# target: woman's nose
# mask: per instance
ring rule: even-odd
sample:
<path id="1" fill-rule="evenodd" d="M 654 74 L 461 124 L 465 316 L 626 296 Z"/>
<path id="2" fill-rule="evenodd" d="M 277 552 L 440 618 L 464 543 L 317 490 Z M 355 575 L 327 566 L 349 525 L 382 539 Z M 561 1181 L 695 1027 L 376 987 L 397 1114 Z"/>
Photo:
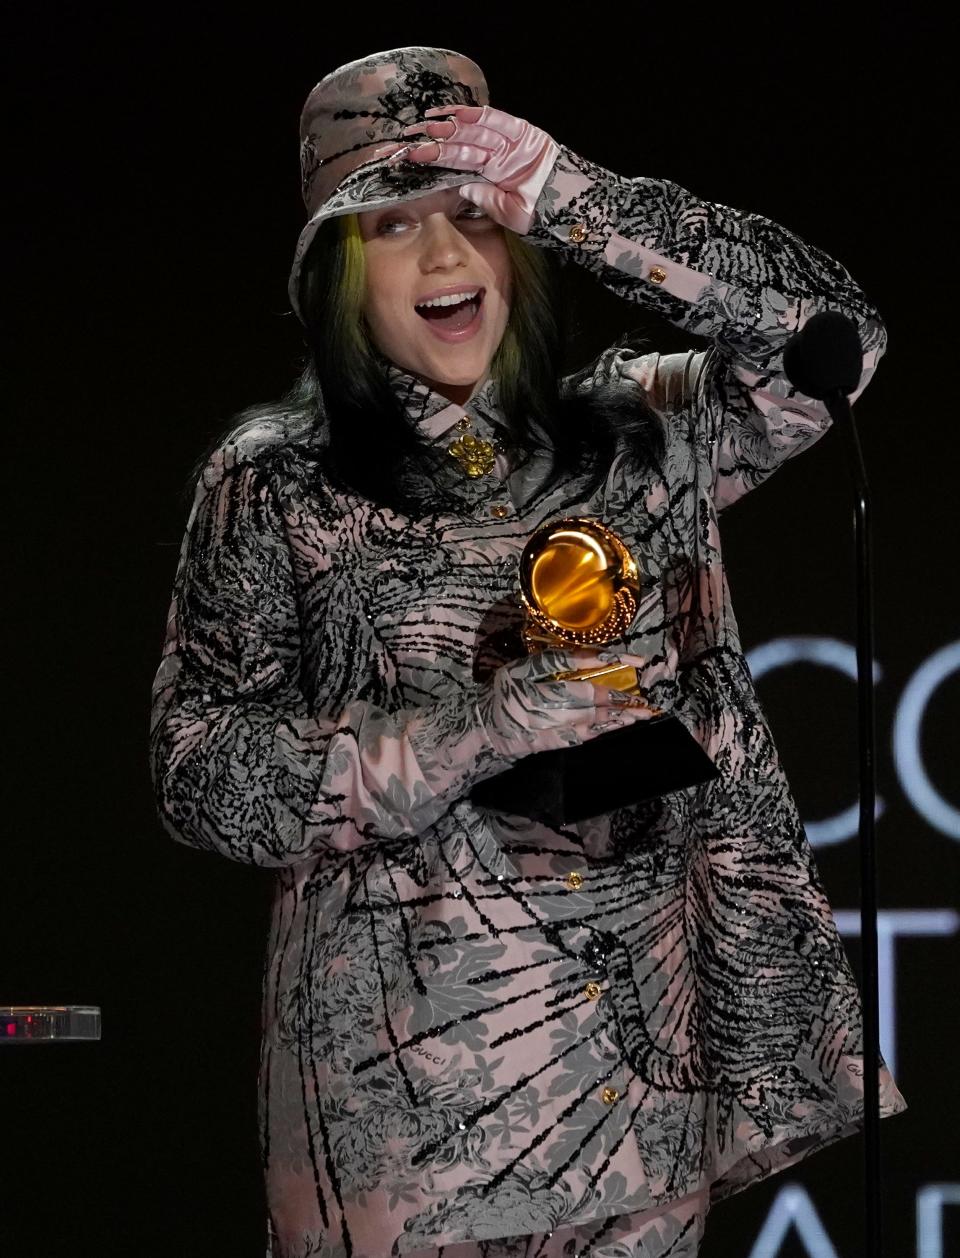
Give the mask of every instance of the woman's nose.
<path id="1" fill-rule="evenodd" d="M 449 269 L 466 263 L 467 257 L 467 243 L 463 236 L 444 214 L 430 217 L 422 235 L 423 245 L 421 256 L 421 268 L 426 271 Z"/>

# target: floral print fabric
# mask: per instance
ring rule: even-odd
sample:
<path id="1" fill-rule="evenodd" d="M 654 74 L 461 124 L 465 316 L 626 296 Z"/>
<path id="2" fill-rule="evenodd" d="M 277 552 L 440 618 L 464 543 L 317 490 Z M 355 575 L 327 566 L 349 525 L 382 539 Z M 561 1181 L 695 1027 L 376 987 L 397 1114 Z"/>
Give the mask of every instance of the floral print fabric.
<path id="1" fill-rule="evenodd" d="M 564 149 L 540 199 L 533 240 L 586 266 L 611 290 L 713 341 L 707 352 L 665 356 L 609 349 L 580 388 L 608 383 L 647 398 L 663 417 L 668 445 L 662 467 L 643 467 L 624 446 L 592 493 L 577 475 L 549 485 L 543 461 L 515 449 L 491 379 L 459 408 L 394 367 L 389 376 L 423 452 L 402 473 L 423 509 L 406 517 L 334 488 L 323 473 L 324 428 L 278 414 L 238 434 L 213 456 L 200 481 L 182 550 L 154 703 L 153 768 L 162 818 L 178 840 L 275 870 L 276 894 L 265 972 L 260 1124 L 274 1258 L 367 1258 L 607 1227 L 704 1192 L 714 1202 L 856 1130 L 862 1122 L 862 1043 L 859 995 L 739 643 L 722 561 L 718 514 L 827 429 L 823 406 L 793 393 L 780 368 L 784 342 L 813 312 L 828 307 L 849 313 L 861 330 L 865 385 L 885 345 L 877 314 L 841 267 L 770 221 L 699 200 L 669 182 L 619 177 Z M 653 703 L 680 718 L 721 770 L 714 782 L 560 829 L 475 807 L 469 789 L 508 765 L 485 736 L 481 712 L 484 679 L 521 650 L 516 565 L 527 536 L 544 521 L 572 513 L 598 516 L 623 536 L 641 564 L 643 599 L 623 649 L 648 661 L 643 679 Z M 467 418 L 475 434 L 502 444 L 492 474 L 470 481 L 446 452 Z M 906 1104 L 884 1067 L 881 1113 L 899 1113 Z"/>
<path id="2" fill-rule="evenodd" d="M 709 1207 L 709 1188 L 639 1215 L 617 1215 L 599 1219 L 592 1224 L 524 1237 L 446 1246 L 439 1250 L 419 1251 L 413 1258 L 696 1258 Z"/>

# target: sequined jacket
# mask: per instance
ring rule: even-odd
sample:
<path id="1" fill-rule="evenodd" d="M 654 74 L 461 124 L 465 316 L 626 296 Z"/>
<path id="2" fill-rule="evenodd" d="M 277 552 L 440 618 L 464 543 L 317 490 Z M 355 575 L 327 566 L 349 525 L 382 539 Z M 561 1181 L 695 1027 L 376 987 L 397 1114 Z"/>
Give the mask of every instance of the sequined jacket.
<path id="1" fill-rule="evenodd" d="M 324 434 L 272 419 L 224 444 L 202 473 L 184 540 L 155 695 L 152 760 L 161 817 L 178 840 L 276 870 L 276 896 L 265 970 L 260 1129 L 274 1254 L 378 1257 L 462 1240 L 527 1234 L 650 1208 L 709 1184 L 715 1201 L 854 1131 L 862 1119 L 861 1015 L 857 990 L 738 641 L 721 555 L 718 513 L 823 434 L 829 421 L 822 406 L 792 392 L 780 369 L 783 343 L 817 309 L 838 308 L 857 321 L 864 351 L 863 388 L 885 346 L 879 317 L 841 266 L 766 219 L 702 201 L 667 181 L 617 176 L 563 148 L 538 204 L 532 242 L 567 254 L 618 295 L 712 341 L 708 351 L 666 356 L 611 348 L 586 380 L 643 392 L 665 421 L 667 456 L 655 472 L 619 448 L 599 488 L 588 495 L 576 475 L 547 488 L 544 464 L 503 450 L 489 475 L 469 479 L 446 450 L 464 430 L 492 442 L 507 431 L 492 379 L 459 408 L 394 367 L 389 373 L 423 455 L 409 482 L 448 489 L 453 503 L 406 517 L 334 488 L 323 471 Z M 644 681 L 654 702 L 680 718 L 721 769 L 717 781 L 560 829 L 482 810 L 470 802 L 471 785 L 508 767 L 485 738 L 475 701 L 488 672 L 517 649 L 516 560 L 529 533 L 544 520 L 570 513 L 597 515 L 622 535 L 641 562 L 644 596 L 624 646 L 649 661 Z M 906 1104 L 884 1069 L 882 1113 L 898 1113 Z"/>

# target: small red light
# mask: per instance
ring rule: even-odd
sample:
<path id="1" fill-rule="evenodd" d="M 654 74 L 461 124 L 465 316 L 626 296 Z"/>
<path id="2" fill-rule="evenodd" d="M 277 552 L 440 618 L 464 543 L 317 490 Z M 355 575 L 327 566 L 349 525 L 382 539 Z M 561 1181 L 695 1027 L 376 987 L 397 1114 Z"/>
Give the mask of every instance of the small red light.
<path id="1" fill-rule="evenodd" d="M 33 1020 L 32 1015 L 28 1015 L 26 1019 L 26 1020 L 28 1024 L 32 1024 Z"/>
<path id="2" fill-rule="evenodd" d="M 15 1022 L 10 1022 L 6 1024 L 6 1035 L 11 1037 L 16 1035 L 17 1026 Z"/>

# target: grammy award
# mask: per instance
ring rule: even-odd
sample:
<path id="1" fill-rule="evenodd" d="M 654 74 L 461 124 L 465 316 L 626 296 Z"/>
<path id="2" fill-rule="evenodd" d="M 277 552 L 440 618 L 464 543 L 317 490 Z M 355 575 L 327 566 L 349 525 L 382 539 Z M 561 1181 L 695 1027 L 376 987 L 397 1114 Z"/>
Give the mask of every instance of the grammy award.
<path id="1" fill-rule="evenodd" d="M 578 746 L 530 755 L 507 771 L 474 787 L 470 797 L 479 806 L 558 824 L 572 823 L 717 777 L 716 767 L 677 718 L 652 709 L 652 718 L 600 735 Z M 639 564 L 621 538 L 598 519 L 574 516 L 544 524 L 532 534 L 522 552 L 519 567 L 519 593 L 524 612 L 523 641 L 528 652 L 577 647 L 603 648 L 625 637 L 641 602 Z M 635 668 L 614 664 L 555 674 L 553 680 L 591 680 L 636 697 L 640 703 L 644 697 Z"/>

